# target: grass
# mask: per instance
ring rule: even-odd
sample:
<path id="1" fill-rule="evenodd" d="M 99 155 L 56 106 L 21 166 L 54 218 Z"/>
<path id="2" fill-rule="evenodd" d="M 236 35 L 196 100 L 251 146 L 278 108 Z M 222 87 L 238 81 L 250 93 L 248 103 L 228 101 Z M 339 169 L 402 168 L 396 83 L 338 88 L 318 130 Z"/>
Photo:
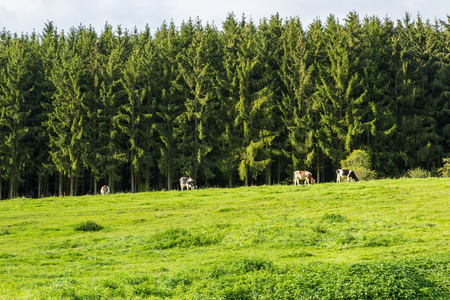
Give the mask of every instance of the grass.
<path id="1" fill-rule="evenodd" d="M 442 178 L 381 180 L 348 184 L 329 183 L 311 186 L 263 186 L 228 189 L 202 189 L 185 192 L 177 191 L 111 195 L 0 201 L 0 299 L 116 299 L 166 298 L 189 299 L 307 299 L 311 298 L 332 299 L 380 299 L 385 298 L 408 299 L 449 299 L 450 295 L 450 180 Z"/>

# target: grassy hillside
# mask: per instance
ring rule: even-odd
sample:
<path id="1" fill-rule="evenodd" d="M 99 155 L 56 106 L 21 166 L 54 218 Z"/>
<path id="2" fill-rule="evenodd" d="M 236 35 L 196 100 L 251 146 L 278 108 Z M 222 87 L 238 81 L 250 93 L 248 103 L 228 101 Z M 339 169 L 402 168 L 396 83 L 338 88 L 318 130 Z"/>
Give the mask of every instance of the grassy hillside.
<path id="1" fill-rule="evenodd" d="M 441 178 L 419 179 L 384 180 L 346 184 L 329 183 L 311 186 L 264 186 L 230 189 L 208 189 L 130 194 L 0 201 L 0 299 L 102 299 L 125 298 L 130 299 L 170 297 L 180 299 L 375 299 L 450 299 L 450 180 Z"/>

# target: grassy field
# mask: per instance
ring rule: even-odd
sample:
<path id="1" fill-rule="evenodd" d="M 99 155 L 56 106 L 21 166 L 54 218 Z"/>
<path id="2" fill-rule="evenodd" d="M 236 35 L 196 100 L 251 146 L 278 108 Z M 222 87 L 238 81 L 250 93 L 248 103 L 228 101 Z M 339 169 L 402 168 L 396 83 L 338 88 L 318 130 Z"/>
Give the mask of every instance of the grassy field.
<path id="1" fill-rule="evenodd" d="M 185 192 L 179 191 L 33 199 L 17 199 L 0 202 L 0 299 L 156 299 L 163 298 L 186 299 L 450 299 L 450 180 L 442 178 L 381 180 L 348 184 L 329 183 L 311 186 L 263 186 L 228 189 L 202 189 Z"/>

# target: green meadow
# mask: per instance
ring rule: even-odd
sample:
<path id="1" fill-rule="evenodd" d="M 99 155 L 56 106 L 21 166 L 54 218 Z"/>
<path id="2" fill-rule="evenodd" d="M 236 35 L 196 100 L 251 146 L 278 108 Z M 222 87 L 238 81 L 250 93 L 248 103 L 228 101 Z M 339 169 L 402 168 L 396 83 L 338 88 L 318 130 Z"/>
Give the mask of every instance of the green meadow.
<path id="1" fill-rule="evenodd" d="M 0 299 L 321 299 L 450 299 L 450 179 L 443 178 L 382 180 L 352 183 L 329 183 L 306 186 L 281 185 L 244 187 L 229 189 L 215 188 L 190 191 L 163 191 L 146 193 L 8 200 L 0 202 Z"/>

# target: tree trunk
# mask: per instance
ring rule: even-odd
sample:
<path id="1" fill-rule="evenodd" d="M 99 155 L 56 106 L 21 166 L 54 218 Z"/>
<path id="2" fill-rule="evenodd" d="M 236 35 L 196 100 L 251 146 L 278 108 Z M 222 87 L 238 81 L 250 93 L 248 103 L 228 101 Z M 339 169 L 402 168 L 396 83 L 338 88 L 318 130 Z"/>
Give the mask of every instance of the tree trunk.
<path id="1" fill-rule="evenodd" d="M 271 185 L 271 169 L 270 164 L 269 164 L 266 169 L 266 183 L 267 185 Z"/>
<path id="2" fill-rule="evenodd" d="M 73 174 L 71 171 L 70 178 L 70 191 L 69 195 L 72 196 L 74 195 L 74 181 Z"/>
<path id="3" fill-rule="evenodd" d="M 167 178 L 168 190 L 170 191 L 172 188 L 172 183 L 171 168 L 170 163 L 167 168 Z"/>
<path id="4" fill-rule="evenodd" d="M 59 181 L 59 195 L 60 197 L 63 196 L 63 174 L 64 173 L 60 172 Z"/>
<path id="5" fill-rule="evenodd" d="M 41 196 L 41 192 L 42 186 L 41 188 L 42 179 L 39 175 L 38 180 L 38 187 L 37 198 L 40 198 Z"/>
<path id="6" fill-rule="evenodd" d="M 131 176 L 130 174 L 131 178 L 130 178 L 131 180 L 131 193 L 135 193 L 135 189 L 134 174 L 134 167 L 132 163 L 131 164 L 130 170 L 131 172 Z"/>
<path id="7" fill-rule="evenodd" d="M 12 178 L 11 177 L 10 182 L 9 198 L 9 199 L 13 199 L 14 197 L 14 179 Z"/>

